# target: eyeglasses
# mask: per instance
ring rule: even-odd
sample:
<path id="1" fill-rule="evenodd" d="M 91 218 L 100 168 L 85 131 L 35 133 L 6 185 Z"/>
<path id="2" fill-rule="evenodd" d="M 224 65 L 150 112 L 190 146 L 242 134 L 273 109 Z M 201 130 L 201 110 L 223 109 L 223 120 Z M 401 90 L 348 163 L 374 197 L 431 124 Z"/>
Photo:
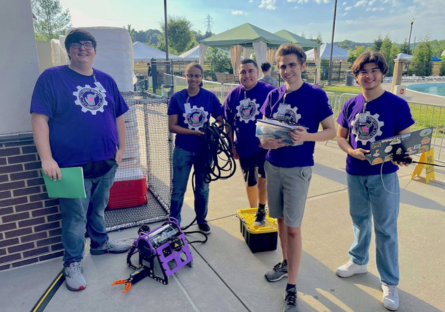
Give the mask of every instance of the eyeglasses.
<path id="1" fill-rule="evenodd" d="M 194 74 L 196 75 L 190 74 L 186 74 L 187 78 L 196 78 L 197 79 L 201 77 L 203 75 L 199 74 Z"/>
<path id="2" fill-rule="evenodd" d="M 85 43 L 73 43 L 69 46 L 72 48 L 77 50 L 78 48 L 79 50 L 82 45 L 86 50 L 90 50 L 93 49 L 93 44 L 89 42 Z"/>
<path id="3" fill-rule="evenodd" d="M 357 75 L 361 76 L 372 75 L 374 76 L 380 73 L 381 73 L 380 69 L 376 68 L 372 68 L 374 69 L 371 69 L 371 71 L 367 71 L 363 70 L 359 71 L 359 74 Z"/>

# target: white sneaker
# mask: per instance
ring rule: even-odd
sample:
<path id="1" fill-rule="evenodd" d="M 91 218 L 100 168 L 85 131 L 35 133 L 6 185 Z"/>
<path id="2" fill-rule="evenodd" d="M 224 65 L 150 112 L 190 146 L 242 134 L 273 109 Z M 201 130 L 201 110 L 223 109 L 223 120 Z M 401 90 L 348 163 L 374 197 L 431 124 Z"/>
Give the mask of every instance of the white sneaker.
<path id="1" fill-rule="evenodd" d="M 393 311 L 397 310 L 399 306 L 399 300 L 397 286 L 395 285 L 391 285 L 383 284 L 382 282 L 383 298 L 383 304 L 386 309 Z"/>
<path id="2" fill-rule="evenodd" d="M 367 265 L 360 265 L 356 264 L 351 261 L 348 261 L 347 263 L 343 265 L 336 269 L 336 274 L 341 277 L 348 277 L 352 276 L 356 274 L 362 274 L 367 272 Z"/>

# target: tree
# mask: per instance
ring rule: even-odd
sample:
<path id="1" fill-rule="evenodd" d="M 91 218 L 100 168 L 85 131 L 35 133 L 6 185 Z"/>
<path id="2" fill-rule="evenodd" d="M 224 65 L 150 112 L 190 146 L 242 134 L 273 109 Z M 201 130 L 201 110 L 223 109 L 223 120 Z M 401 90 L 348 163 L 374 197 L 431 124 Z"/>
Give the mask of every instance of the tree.
<path id="1" fill-rule="evenodd" d="M 130 24 L 128 25 L 126 26 L 128 27 L 123 26 L 125 27 L 122 27 L 127 29 L 130 35 L 131 39 L 133 42 L 138 40 L 134 40 L 135 29 L 131 27 L 131 24 Z"/>
<path id="2" fill-rule="evenodd" d="M 409 69 L 411 74 L 412 73 L 418 76 L 430 76 L 432 72 L 432 63 L 431 59 L 432 55 L 432 51 L 428 36 L 420 39 L 419 43 L 416 47 L 414 51 L 413 58 L 410 65 Z"/>
<path id="3" fill-rule="evenodd" d="M 402 53 L 409 54 L 411 53 L 407 39 L 405 38 L 404 42 L 400 47 L 400 52 Z"/>
<path id="4" fill-rule="evenodd" d="M 394 60 L 400 52 L 400 49 L 398 45 L 396 44 L 392 44 L 390 52 L 390 56 L 388 61 L 387 59 L 387 61 L 389 65 L 389 69 L 387 75 L 388 76 L 392 76 L 393 74 L 395 64 Z"/>
<path id="5" fill-rule="evenodd" d="M 388 71 L 387 75 L 392 75 L 392 70 L 394 66 L 393 67 L 393 62 L 391 59 L 391 52 L 392 42 L 388 34 L 387 34 L 383 40 L 381 45 L 380 48 L 380 52 L 385 58 L 388 65 Z"/>
<path id="6" fill-rule="evenodd" d="M 195 39 L 198 42 L 212 36 L 213 34 L 211 32 L 207 32 L 207 30 L 205 34 L 202 34 L 200 30 L 196 31 L 192 30 L 193 35 L 194 33 Z"/>
<path id="7" fill-rule="evenodd" d="M 304 31 L 301 35 L 301 37 L 306 38 L 305 35 Z"/>
<path id="8" fill-rule="evenodd" d="M 168 33 L 168 39 L 169 49 L 172 48 L 179 54 L 184 52 L 194 44 L 194 36 L 191 30 L 192 23 L 184 17 L 169 16 L 167 21 Z M 162 35 L 165 39 L 165 25 L 163 24 L 161 25 L 162 31 Z"/>
<path id="9" fill-rule="evenodd" d="M 383 42 L 383 41 L 380 35 L 379 35 L 377 39 L 375 41 L 374 39 L 373 47 L 373 51 L 378 51 L 379 53 L 382 44 Z"/>
<path id="10" fill-rule="evenodd" d="M 323 45 L 322 36 L 320 32 L 319 32 L 316 39 L 316 43 L 321 45 L 322 43 Z"/>
<path id="11" fill-rule="evenodd" d="M 356 45 L 355 50 L 349 49 L 349 57 L 347 61 L 351 63 L 355 63 L 353 62 L 364 52 L 365 48 L 364 46 L 357 46 Z"/>
<path id="12" fill-rule="evenodd" d="M 31 0 L 32 10 L 37 19 L 34 23 L 34 27 L 36 35 L 36 39 L 42 40 L 48 40 L 58 38 L 59 35 L 63 35 L 66 28 L 71 26 L 71 18 L 69 10 L 63 10 L 58 0 Z"/>
<path id="13" fill-rule="evenodd" d="M 231 64 L 230 59 L 228 56 L 228 52 L 221 49 L 219 49 L 215 47 L 209 47 L 206 52 L 205 59 L 211 63 L 211 68 L 212 76 L 213 78 L 213 73 L 218 72 L 223 72 L 227 71 L 231 68 Z"/>

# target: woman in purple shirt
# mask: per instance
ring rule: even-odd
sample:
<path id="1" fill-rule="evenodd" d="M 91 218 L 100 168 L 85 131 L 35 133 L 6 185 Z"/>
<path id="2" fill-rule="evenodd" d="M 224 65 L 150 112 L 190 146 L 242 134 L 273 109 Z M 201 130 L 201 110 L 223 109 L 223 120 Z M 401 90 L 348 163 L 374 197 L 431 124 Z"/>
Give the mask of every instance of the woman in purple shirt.
<path id="1" fill-rule="evenodd" d="M 204 124 L 208 124 L 211 116 L 218 120 L 223 120 L 223 109 L 221 103 L 215 94 L 202 88 L 203 72 L 203 68 L 197 63 L 190 63 L 185 70 L 185 76 L 188 86 L 187 88 L 177 92 L 171 97 L 168 109 L 168 115 L 169 131 L 176 134 L 175 147 L 173 154 L 173 190 L 171 198 L 170 216 L 175 218 L 181 221 L 181 211 L 190 171 L 192 166 L 194 167 L 195 177 L 195 189 L 194 193 L 195 199 L 195 209 L 198 225 L 201 231 L 205 233 L 210 233 L 210 228 L 207 223 L 206 218 L 208 207 L 209 184 L 205 182 L 204 161 L 206 154 L 202 147 L 204 146 L 203 129 Z"/>

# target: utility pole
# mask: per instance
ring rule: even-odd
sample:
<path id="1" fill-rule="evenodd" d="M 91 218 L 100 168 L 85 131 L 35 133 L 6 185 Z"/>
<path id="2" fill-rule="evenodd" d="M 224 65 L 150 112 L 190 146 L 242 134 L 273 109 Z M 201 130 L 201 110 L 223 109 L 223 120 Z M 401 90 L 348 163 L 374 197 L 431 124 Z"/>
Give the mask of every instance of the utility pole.
<path id="1" fill-rule="evenodd" d="M 211 29 L 213 25 L 213 18 L 208 14 L 206 18 L 205 19 L 205 24 L 207 28 L 206 29 L 206 33 L 212 33 L 212 29 Z"/>
<path id="2" fill-rule="evenodd" d="M 327 85 L 331 85 L 332 67 L 332 58 L 334 42 L 335 25 L 336 19 L 336 14 L 337 4 L 337 0 L 335 0 L 334 9 L 333 23 L 331 40 L 330 55 L 329 64 L 328 83 Z"/>
<path id="3" fill-rule="evenodd" d="M 165 40 L 166 56 L 166 60 L 168 60 L 168 36 L 167 19 L 167 0 L 164 0 L 164 10 L 165 28 Z"/>
<path id="4" fill-rule="evenodd" d="M 411 23 L 409 36 L 408 49 L 408 54 L 412 54 L 410 52 L 410 43 L 412 31 L 413 24 L 415 20 L 413 19 L 415 18 L 411 18 Z"/>

